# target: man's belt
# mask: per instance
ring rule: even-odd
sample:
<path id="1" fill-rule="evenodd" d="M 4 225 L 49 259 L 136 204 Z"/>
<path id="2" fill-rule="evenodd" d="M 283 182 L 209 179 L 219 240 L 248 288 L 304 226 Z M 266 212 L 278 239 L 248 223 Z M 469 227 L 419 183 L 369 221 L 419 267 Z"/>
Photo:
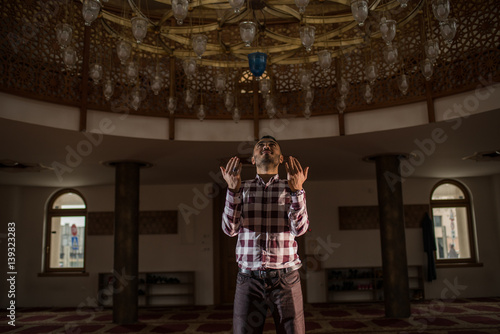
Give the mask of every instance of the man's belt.
<path id="1" fill-rule="evenodd" d="M 251 270 L 239 268 L 239 272 L 243 274 L 249 275 L 253 277 L 264 279 L 265 278 L 273 278 L 282 276 L 299 269 L 302 265 L 303 264 L 298 264 L 293 266 L 285 268 L 279 269 L 254 270 Z"/>

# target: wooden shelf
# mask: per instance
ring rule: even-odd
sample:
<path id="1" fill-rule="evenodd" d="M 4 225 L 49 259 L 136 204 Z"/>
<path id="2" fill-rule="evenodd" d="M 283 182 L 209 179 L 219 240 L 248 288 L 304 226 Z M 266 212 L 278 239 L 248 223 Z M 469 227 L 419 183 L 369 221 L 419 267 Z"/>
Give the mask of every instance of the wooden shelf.
<path id="1" fill-rule="evenodd" d="M 195 275 L 194 271 L 179 271 L 175 272 L 143 272 L 139 273 L 138 292 L 139 306 L 169 306 L 194 305 L 195 301 Z M 100 298 L 99 303 L 103 306 L 112 306 L 112 293 L 113 275 L 110 273 L 99 273 L 99 295 L 105 295 L 110 298 Z"/>
<path id="2" fill-rule="evenodd" d="M 382 268 L 378 267 L 359 267 L 355 268 L 325 268 L 326 282 L 327 302 L 346 302 L 350 301 L 354 302 L 369 301 L 383 301 L 384 297 L 383 285 Z M 421 266 L 408 266 L 410 297 L 411 300 L 420 300 L 424 299 L 424 282 Z"/>

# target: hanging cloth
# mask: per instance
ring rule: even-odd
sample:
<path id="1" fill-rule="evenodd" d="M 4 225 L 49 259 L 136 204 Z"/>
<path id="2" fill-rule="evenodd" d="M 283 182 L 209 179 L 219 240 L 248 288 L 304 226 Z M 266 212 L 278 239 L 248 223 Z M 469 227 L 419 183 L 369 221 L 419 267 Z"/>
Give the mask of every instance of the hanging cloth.
<path id="1" fill-rule="evenodd" d="M 430 283 L 433 280 L 437 279 L 437 274 L 436 269 L 434 252 L 436 251 L 436 244 L 434 230 L 434 225 L 432 220 L 430 217 L 428 212 L 426 212 L 422 220 L 423 244 L 424 250 L 427 254 L 427 279 Z"/>

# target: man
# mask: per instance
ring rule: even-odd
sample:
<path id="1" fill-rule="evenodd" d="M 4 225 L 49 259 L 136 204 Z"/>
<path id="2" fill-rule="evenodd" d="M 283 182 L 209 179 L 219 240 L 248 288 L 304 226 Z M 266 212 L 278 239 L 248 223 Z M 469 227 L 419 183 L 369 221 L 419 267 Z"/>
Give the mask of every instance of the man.
<path id="1" fill-rule="evenodd" d="M 252 162 L 256 167 L 257 174 L 255 179 L 241 182 L 241 171 L 242 165 L 237 157 L 231 158 L 225 168 L 221 166 L 221 172 L 228 186 L 222 224 L 223 232 L 232 237 L 238 235 L 236 254 L 239 270 L 235 295 L 233 319 L 233 330 L 234 334 L 245 333 L 262 333 L 268 307 L 273 315 L 277 333 L 290 333 L 301 334 L 305 332 L 302 295 L 299 272 L 301 262 L 297 253 L 297 244 L 294 238 L 303 234 L 307 231 L 309 224 L 303 185 L 307 178 L 309 166 L 303 170 L 298 160 L 290 156 L 286 164 L 287 180 L 279 180 L 278 168 L 284 159 L 278 142 L 272 136 L 264 136 L 254 146 Z"/>

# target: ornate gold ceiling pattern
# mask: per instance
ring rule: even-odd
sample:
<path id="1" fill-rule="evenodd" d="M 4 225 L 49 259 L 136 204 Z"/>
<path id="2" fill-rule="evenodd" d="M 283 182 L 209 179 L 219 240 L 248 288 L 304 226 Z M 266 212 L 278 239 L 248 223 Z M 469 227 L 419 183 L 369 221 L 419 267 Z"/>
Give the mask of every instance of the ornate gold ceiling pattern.
<path id="1" fill-rule="evenodd" d="M 7 92 L 82 108 L 163 117 L 196 118 L 196 105 L 206 105 L 206 119 L 233 119 L 233 111 L 225 108 L 224 93 L 216 92 L 215 79 L 218 74 L 226 75 L 225 92 L 233 92 L 242 119 L 261 119 L 270 117 L 263 94 L 259 92 L 258 83 L 248 69 L 247 55 L 258 50 L 269 55 L 265 74 L 272 82 L 271 93 L 279 113 L 292 117 L 303 117 L 305 105 L 305 90 L 300 81 L 301 71 L 306 69 L 312 72 L 310 87 L 315 91 L 311 108 L 312 116 L 338 114 L 339 86 L 342 77 L 349 83 L 349 91 L 345 99 L 345 113 L 403 104 L 474 89 L 482 78 L 497 81 L 500 77 L 500 8 L 497 1 L 451 1 L 451 15 L 458 20 L 457 33 L 452 43 L 447 45 L 440 34 L 439 22 L 433 17 L 430 0 L 410 0 L 406 8 L 401 8 L 398 1 L 369 1 L 370 12 L 363 27 L 357 26 L 347 0 L 329 1 L 311 1 L 302 16 L 292 1 L 247 1 L 240 13 L 235 13 L 226 1 L 206 0 L 193 1 L 183 25 L 176 24 L 169 0 L 127 1 L 111 0 L 104 4 L 98 19 L 88 27 L 84 25 L 81 2 L 65 0 L 32 1 L 16 0 L 3 4 L 1 25 L 2 43 L 0 49 L 0 90 Z M 391 66 L 384 61 L 383 52 L 385 45 L 378 27 L 383 16 L 397 21 L 397 33 L 393 43 L 398 47 L 398 62 Z M 56 25 L 62 22 L 70 24 L 73 28 L 72 46 L 79 57 L 72 69 L 65 65 L 55 31 Z M 197 62 L 196 74 L 188 78 L 183 69 L 183 59 L 195 56 L 190 42 L 192 35 L 201 32 L 208 37 L 207 50 Z M 434 65 L 434 73 L 428 82 L 421 73 L 420 62 L 425 59 L 423 44 L 430 39 L 438 39 L 440 54 Z M 128 76 L 116 53 L 116 43 L 121 40 L 129 41 L 133 47 L 131 58 L 138 64 L 138 73 L 132 77 Z M 259 23 L 262 31 L 250 47 L 246 47 L 240 38 L 238 22 L 250 19 Z M 135 44 L 130 27 L 130 18 L 143 15 L 151 21 L 143 43 Z M 298 30 L 301 25 L 316 26 L 316 38 L 310 53 L 302 46 Z M 369 104 L 365 96 L 366 85 L 365 66 L 372 60 L 378 65 L 378 76 L 370 86 L 373 97 Z M 318 66 L 318 52 L 326 49 L 332 53 L 332 65 L 325 71 Z M 103 68 L 102 78 L 97 85 L 89 77 L 89 67 L 98 62 Z M 108 101 L 103 94 L 103 84 L 108 78 L 114 83 L 114 92 Z M 406 73 L 409 89 L 405 96 L 398 87 L 397 80 L 402 73 Z M 132 91 L 137 88 L 141 97 L 141 104 L 136 110 L 130 106 Z M 156 96 L 151 86 L 157 72 L 164 84 Z M 177 106 L 172 115 L 167 108 L 169 97 L 177 97 Z M 193 106 L 189 107 L 185 100 L 187 90 L 194 94 Z M 265 6 L 262 10 L 251 10 L 252 6 Z"/>

